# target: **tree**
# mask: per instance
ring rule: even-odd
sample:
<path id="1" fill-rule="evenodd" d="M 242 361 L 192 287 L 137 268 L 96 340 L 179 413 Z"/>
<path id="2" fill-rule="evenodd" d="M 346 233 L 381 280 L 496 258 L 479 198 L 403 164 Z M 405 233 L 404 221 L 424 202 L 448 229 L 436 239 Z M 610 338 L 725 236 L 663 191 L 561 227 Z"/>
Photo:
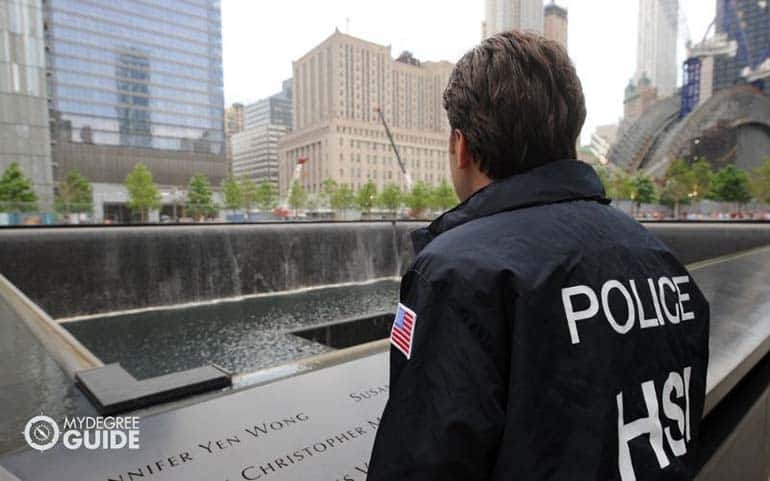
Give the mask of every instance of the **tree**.
<path id="1" fill-rule="evenodd" d="M 243 176 L 240 180 L 240 187 L 242 195 L 242 206 L 249 212 L 257 202 L 257 186 L 255 182 L 250 177 Z"/>
<path id="2" fill-rule="evenodd" d="M 360 188 L 356 196 L 356 205 L 363 211 L 370 212 L 376 201 L 377 195 L 377 189 L 376 184 L 370 180 Z"/>
<path id="3" fill-rule="evenodd" d="M 386 185 L 383 189 L 378 198 L 378 205 L 383 208 L 395 214 L 400 205 L 402 196 L 400 188 L 396 185 L 391 183 Z"/>
<path id="4" fill-rule="evenodd" d="M 456 205 L 458 203 L 458 199 L 456 195 L 453 187 L 449 185 L 446 181 L 442 181 L 440 184 L 432 189 L 430 203 L 431 207 L 440 211 L 445 211 Z"/>
<path id="5" fill-rule="evenodd" d="M 136 164 L 135 168 L 128 175 L 125 182 L 125 185 L 129 195 L 128 207 L 135 212 L 139 212 L 142 223 L 147 221 L 150 210 L 160 208 L 161 204 L 161 197 L 157 185 L 154 183 L 152 173 L 142 162 Z"/>
<path id="6" fill-rule="evenodd" d="M 405 198 L 405 202 L 411 211 L 413 217 L 420 217 L 424 212 L 430 203 L 431 192 L 429 187 L 423 182 L 416 182 L 413 186 L 410 192 Z"/>
<path id="7" fill-rule="evenodd" d="M 267 212 L 274 210 L 278 203 L 278 193 L 274 184 L 266 181 L 259 184 L 259 185 L 256 189 L 255 202 L 260 211 Z"/>
<path id="8" fill-rule="evenodd" d="M 321 202 L 318 195 L 309 194 L 305 206 L 305 210 L 312 212 L 317 211 L 321 205 Z"/>
<path id="9" fill-rule="evenodd" d="M 665 177 L 664 184 L 661 194 L 661 201 L 674 205 L 674 217 L 679 219 L 679 204 L 688 202 L 694 195 L 696 188 L 696 182 L 694 173 L 684 159 L 677 159 L 670 165 Z"/>
<path id="10" fill-rule="evenodd" d="M 649 177 L 643 174 L 636 174 L 631 180 L 632 191 L 631 198 L 635 203 L 638 210 L 643 203 L 653 203 L 656 197 L 656 190 L 655 185 Z"/>
<path id="11" fill-rule="evenodd" d="M 295 181 L 291 187 L 291 188 L 288 200 L 289 205 L 295 212 L 295 218 L 297 215 L 297 210 L 303 208 L 307 203 L 308 195 L 305 189 L 300 183 Z"/>
<path id="12" fill-rule="evenodd" d="M 752 171 L 752 177 L 750 183 L 751 191 L 755 199 L 764 203 L 770 203 L 770 157 L 764 161 L 764 163 Z"/>
<path id="13" fill-rule="evenodd" d="M 355 198 L 352 189 L 344 183 L 335 190 L 330 200 L 331 209 L 336 211 L 341 210 L 351 209 L 355 203 Z"/>
<path id="14" fill-rule="evenodd" d="M 32 182 L 21 171 L 17 163 L 13 162 L 7 168 L 0 179 L 0 211 L 9 212 L 28 212 L 37 210 L 37 196 L 32 187 Z"/>
<path id="15" fill-rule="evenodd" d="M 324 207 L 332 209 L 332 200 L 338 188 L 337 182 L 332 179 L 327 179 L 322 182 L 322 187 L 320 195 L 321 199 L 321 203 Z"/>
<path id="16" fill-rule="evenodd" d="M 712 186 L 714 173 L 710 163 L 705 158 L 701 157 L 691 164 L 690 168 L 693 173 L 694 181 L 693 199 L 698 200 L 709 197 Z"/>
<path id="17" fill-rule="evenodd" d="M 197 174 L 191 178 L 189 185 L 187 199 L 186 210 L 187 214 L 196 219 L 213 216 L 216 211 L 216 207 L 213 201 L 213 195 L 209 180 L 205 175 Z"/>
<path id="18" fill-rule="evenodd" d="M 711 188 L 710 197 L 716 200 L 728 202 L 736 202 L 740 205 L 748 202 L 751 198 L 751 194 L 749 190 L 749 180 L 746 172 L 737 168 L 733 165 L 728 165 L 714 174 Z"/>
<path id="19" fill-rule="evenodd" d="M 221 186 L 224 199 L 225 208 L 235 212 L 243 206 L 243 200 L 244 198 L 241 184 L 231 175 L 224 179 Z"/>
<path id="20" fill-rule="evenodd" d="M 610 177 L 609 185 L 610 184 L 607 194 L 611 199 L 631 199 L 634 191 L 634 187 L 631 178 L 627 172 L 622 170 L 616 170 Z"/>
<path id="21" fill-rule="evenodd" d="M 93 210 L 93 192 L 92 185 L 77 170 L 73 169 L 67 173 L 65 181 L 60 183 L 55 201 L 55 207 L 56 211 L 64 214 L 77 213 L 91 213 Z"/>

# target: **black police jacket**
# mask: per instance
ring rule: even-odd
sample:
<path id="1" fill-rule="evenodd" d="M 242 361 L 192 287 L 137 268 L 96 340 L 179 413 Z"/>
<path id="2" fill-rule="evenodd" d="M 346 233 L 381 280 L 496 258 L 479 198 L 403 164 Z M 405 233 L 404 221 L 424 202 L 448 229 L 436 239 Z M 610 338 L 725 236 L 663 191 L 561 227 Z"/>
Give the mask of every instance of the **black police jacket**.
<path id="1" fill-rule="evenodd" d="M 415 480 L 682 480 L 693 478 L 694 451 L 704 402 L 708 348 L 709 306 L 685 268 L 655 236 L 622 212 L 608 205 L 600 180 L 589 165 L 566 159 L 493 183 L 413 235 L 417 256 L 401 283 L 400 334 L 391 334 L 390 397 L 382 416 L 368 470 L 368 481 Z"/>

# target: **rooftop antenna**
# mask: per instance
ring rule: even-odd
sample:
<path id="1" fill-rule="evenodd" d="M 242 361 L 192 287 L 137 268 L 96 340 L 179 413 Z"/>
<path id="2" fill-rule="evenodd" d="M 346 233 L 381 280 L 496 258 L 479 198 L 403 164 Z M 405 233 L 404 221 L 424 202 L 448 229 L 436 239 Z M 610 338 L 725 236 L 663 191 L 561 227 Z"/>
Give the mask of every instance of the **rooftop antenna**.
<path id="1" fill-rule="evenodd" d="M 350 35 L 350 18 L 348 17 L 346 17 L 346 34 Z"/>

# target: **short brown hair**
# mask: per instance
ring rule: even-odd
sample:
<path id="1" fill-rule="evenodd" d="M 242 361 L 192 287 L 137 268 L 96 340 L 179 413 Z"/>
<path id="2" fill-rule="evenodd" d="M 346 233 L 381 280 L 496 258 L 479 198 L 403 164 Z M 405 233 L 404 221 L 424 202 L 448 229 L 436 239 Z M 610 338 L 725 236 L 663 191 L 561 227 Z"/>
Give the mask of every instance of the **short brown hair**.
<path id="1" fill-rule="evenodd" d="M 466 138 L 471 152 L 483 172 L 493 179 L 500 179 L 524 172 L 552 161 L 576 157 L 576 141 L 585 120 L 586 112 L 582 86 L 566 50 L 558 43 L 530 33 L 512 31 L 491 36 L 460 59 L 450 77 L 443 99 L 451 128 L 460 130 Z"/>

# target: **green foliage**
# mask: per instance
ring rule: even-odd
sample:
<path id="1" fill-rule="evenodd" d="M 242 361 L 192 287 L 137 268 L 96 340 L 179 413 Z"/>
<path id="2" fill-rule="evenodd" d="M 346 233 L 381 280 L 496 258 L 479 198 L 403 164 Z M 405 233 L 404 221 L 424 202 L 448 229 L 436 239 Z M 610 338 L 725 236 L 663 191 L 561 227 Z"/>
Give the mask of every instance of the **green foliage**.
<path id="1" fill-rule="evenodd" d="M 320 194 L 320 201 L 322 206 L 328 208 L 332 208 L 332 200 L 338 188 L 337 182 L 332 179 L 327 179 L 322 182 L 322 188 Z"/>
<path id="2" fill-rule="evenodd" d="M 453 187 L 449 185 L 447 181 L 442 181 L 439 185 L 433 188 L 431 192 L 430 205 L 432 208 L 440 211 L 445 211 L 457 205 L 459 201 Z"/>
<path id="3" fill-rule="evenodd" d="M 370 180 L 360 188 L 356 196 L 356 205 L 363 211 L 370 212 L 376 201 L 377 197 L 377 188 L 375 183 Z"/>
<path id="4" fill-rule="evenodd" d="M 416 182 L 413 186 L 410 192 L 405 197 L 404 201 L 411 211 L 413 216 L 417 217 L 421 215 L 425 209 L 429 207 L 431 198 L 431 189 L 423 182 Z"/>
<path id="5" fill-rule="evenodd" d="M 305 209 L 312 212 L 318 210 L 320 206 L 320 200 L 318 195 L 313 195 L 309 194 L 308 197 L 305 207 L 307 208 Z"/>
<path id="6" fill-rule="evenodd" d="M 259 184 L 256 189 L 255 196 L 255 202 L 260 211 L 267 212 L 274 210 L 278 203 L 278 194 L 276 186 L 272 183 L 267 181 Z"/>
<path id="7" fill-rule="evenodd" d="M 251 210 L 257 201 L 257 186 L 255 182 L 250 178 L 246 176 L 242 176 L 239 182 L 240 188 L 242 195 L 242 205 L 246 210 Z"/>
<path id="8" fill-rule="evenodd" d="M 212 217 L 216 212 L 216 207 L 213 201 L 213 196 L 209 180 L 205 175 L 199 174 L 195 174 L 190 181 L 187 196 L 186 213 L 195 219 L 203 217 Z"/>
<path id="9" fill-rule="evenodd" d="M 225 208 L 234 211 L 241 208 L 244 203 L 243 191 L 239 182 L 231 175 L 224 179 L 221 186 L 224 199 Z"/>
<path id="10" fill-rule="evenodd" d="M 676 159 L 670 166 L 666 174 L 663 188 L 661 192 L 661 202 L 674 205 L 675 217 L 679 217 L 679 204 L 688 202 L 694 195 L 696 184 L 695 176 L 692 170 L 683 159 Z"/>
<path id="11" fill-rule="evenodd" d="M 761 166 L 755 168 L 752 172 L 750 183 L 751 192 L 756 200 L 765 203 L 770 203 L 770 158 L 767 158 Z"/>
<path id="12" fill-rule="evenodd" d="M 299 182 L 296 182 L 292 185 L 289 196 L 288 201 L 290 207 L 295 210 L 295 215 L 297 210 L 305 207 L 307 203 L 308 198 L 308 194 L 304 188 Z"/>
<path id="13" fill-rule="evenodd" d="M 741 204 L 748 202 L 751 198 L 751 194 L 749 188 L 749 180 L 746 172 L 737 168 L 733 165 L 728 165 L 714 174 L 711 188 L 710 197 L 716 200 L 728 202 L 735 202 Z"/>
<path id="14" fill-rule="evenodd" d="M 7 212 L 28 212 L 37 210 L 37 196 L 33 189 L 31 180 L 24 176 L 16 162 L 12 162 L 8 167 L 0 178 L 0 211 Z"/>
<path id="15" fill-rule="evenodd" d="M 348 209 L 352 208 L 355 203 L 355 198 L 352 189 L 346 185 L 342 185 L 335 189 L 330 199 L 330 206 L 334 211 Z"/>
<path id="16" fill-rule="evenodd" d="M 93 194 L 92 185 L 77 170 L 73 169 L 67 173 L 65 181 L 60 184 L 58 188 L 58 192 L 55 201 L 55 208 L 57 212 L 64 213 L 91 213 L 93 210 Z"/>
<path id="17" fill-rule="evenodd" d="M 634 192 L 634 188 L 632 180 L 628 173 L 622 170 L 617 170 L 610 175 L 609 182 L 609 187 L 607 190 L 607 195 L 613 199 L 631 199 Z"/>
<path id="18" fill-rule="evenodd" d="M 631 184 L 632 190 L 631 195 L 631 199 L 639 206 L 644 203 L 651 203 L 655 201 L 656 197 L 656 190 L 655 185 L 648 176 L 641 174 L 636 174 L 631 180 Z"/>
<path id="19" fill-rule="evenodd" d="M 701 157 L 689 166 L 693 174 L 694 182 L 693 199 L 697 200 L 709 197 L 712 186 L 714 173 L 710 164 L 706 159 Z"/>
<path id="20" fill-rule="evenodd" d="M 379 206 L 391 212 L 396 212 L 400 206 L 402 194 L 399 186 L 391 183 L 386 185 L 383 189 L 378 198 L 377 203 Z"/>
<path id="21" fill-rule="evenodd" d="M 154 183 L 152 174 L 148 167 L 141 162 L 136 164 L 135 168 L 130 172 L 126 178 L 125 185 L 129 195 L 129 199 L 128 206 L 132 211 L 140 213 L 142 221 L 146 221 L 148 216 L 149 210 L 161 208 L 161 197 L 157 185 Z"/>

